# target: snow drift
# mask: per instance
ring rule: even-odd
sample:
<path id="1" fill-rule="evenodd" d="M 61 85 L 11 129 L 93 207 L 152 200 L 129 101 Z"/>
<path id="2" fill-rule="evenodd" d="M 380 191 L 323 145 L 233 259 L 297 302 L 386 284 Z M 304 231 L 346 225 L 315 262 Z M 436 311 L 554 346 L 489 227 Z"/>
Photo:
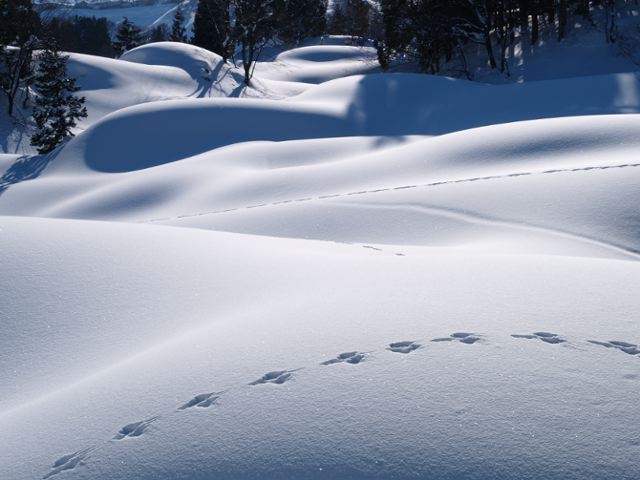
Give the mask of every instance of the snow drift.
<path id="1" fill-rule="evenodd" d="M 88 99 L 90 117 L 76 137 L 49 156 L 0 156 L 0 329 L 0 479 L 343 479 L 634 479 L 638 470 L 640 353 L 639 301 L 632 287 L 639 283 L 640 123 L 637 73 L 610 74 L 495 86 L 409 74 L 352 74 L 370 70 L 370 50 L 331 44 L 305 47 L 280 54 L 271 65 L 260 65 L 253 88 L 242 87 L 237 71 L 207 51 L 165 42 L 133 50 L 117 61 L 74 55 L 70 63 Z"/>

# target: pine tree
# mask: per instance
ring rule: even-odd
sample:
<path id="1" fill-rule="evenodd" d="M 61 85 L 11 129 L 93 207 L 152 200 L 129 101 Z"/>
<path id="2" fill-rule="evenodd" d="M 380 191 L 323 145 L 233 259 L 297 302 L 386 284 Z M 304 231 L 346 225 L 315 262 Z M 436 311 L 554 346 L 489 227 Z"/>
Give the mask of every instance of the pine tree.
<path id="1" fill-rule="evenodd" d="M 199 0 L 194 20 L 193 28 L 194 32 L 192 40 L 193 44 L 218 54 L 226 61 L 232 53 L 234 45 L 232 35 L 232 30 L 230 14 L 230 0 Z"/>
<path id="2" fill-rule="evenodd" d="M 84 106 L 85 98 L 74 95 L 79 89 L 76 85 L 74 78 L 68 76 L 66 68 L 68 57 L 62 54 L 57 48 L 55 41 L 47 41 L 45 48 L 37 56 L 38 64 L 35 75 L 34 88 L 36 95 L 33 114 L 37 130 L 31 140 L 31 144 L 36 147 L 39 153 L 49 153 L 67 138 L 73 135 L 72 130 L 76 125 L 76 121 L 87 116 L 87 112 Z"/>
<path id="3" fill-rule="evenodd" d="M 160 24 L 152 29 L 149 33 L 147 37 L 148 39 L 148 43 L 165 42 L 169 37 L 168 27 L 164 24 Z"/>
<path id="4" fill-rule="evenodd" d="M 297 46 L 305 39 L 319 36 L 324 33 L 326 26 L 326 16 L 327 4 L 326 0 L 281 0 L 277 5 L 275 16 L 277 20 L 275 27 L 278 37 L 287 44 Z"/>
<path id="5" fill-rule="evenodd" d="M 332 14 L 329 20 L 328 30 L 330 34 L 335 35 L 343 35 L 347 34 L 348 27 L 347 24 L 347 19 L 340 5 L 336 5 Z"/>
<path id="6" fill-rule="evenodd" d="M 347 0 L 346 16 L 347 18 L 347 33 L 353 37 L 364 37 L 368 34 L 369 26 L 370 4 L 365 0 Z"/>
<path id="7" fill-rule="evenodd" d="M 184 26 L 185 18 L 181 7 L 178 6 L 173 19 L 171 31 L 169 39 L 174 42 L 186 42 L 187 39 L 186 30 Z"/>
<path id="8" fill-rule="evenodd" d="M 114 49 L 118 57 L 124 53 L 142 44 L 142 34 L 141 29 L 131 22 L 127 17 L 123 17 L 123 21 L 119 25 L 116 34 L 116 40 L 113 44 Z"/>
<path id="9" fill-rule="evenodd" d="M 393 54 L 406 51 L 412 39 L 414 34 L 407 0 L 381 0 L 382 20 L 384 28 L 384 44 L 389 54 Z"/>

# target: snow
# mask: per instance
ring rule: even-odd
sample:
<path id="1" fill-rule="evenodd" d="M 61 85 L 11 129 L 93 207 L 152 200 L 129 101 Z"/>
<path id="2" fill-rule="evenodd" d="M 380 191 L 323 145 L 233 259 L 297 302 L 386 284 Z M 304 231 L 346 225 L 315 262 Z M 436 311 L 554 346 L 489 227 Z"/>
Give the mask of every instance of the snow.
<path id="1" fill-rule="evenodd" d="M 478 49 L 478 56 L 470 55 L 471 69 L 475 80 L 494 83 L 538 81 L 548 79 L 551 71 L 554 78 L 571 78 L 607 74 L 633 72 L 637 70 L 638 64 L 631 56 L 624 53 L 624 47 L 619 43 L 611 44 L 604 41 L 605 33 L 600 29 L 579 17 L 573 21 L 566 38 L 562 42 L 558 42 L 554 32 L 544 32 L 538 42 L 532 45 L 528 38 L 515 43 L 508 53 L 510 76 L 499 75 L 487 69 L 482 62 L 486 61 L 486 53 Z M 603 12 L 596 10 L 594 14 L 595 21 L 602 25 Z M 637 19 L 620 19 L 623 24 L 632 22 L 637 30 Z M 499 49 L 494 52 L 499 56 Z M 477 64 L 477 59 L 483 60 Z"/>
<path id="2" fill-rule="evenodd" d="M 42 4 L 56 4 L 47 6 L 45 11 L 47 16 L 70 17 L 76 16 L 106 18 L 109 22 L 118 23 L 126 16 L 132 22 L 144 29 L 151 28 L 161 24 L 170 24 L 173 19 L 177 5 L 181 4 L 187 13 L 193 13 L 195 9 L 195 0 L 146 0 L 129 2 L 117 0 L 83 0 L 84 3 L 70 1 L 38 2 Z"/>
<path id="3" fill-rule="evenodd" d="M 640 280 L 639 182 L 640 104 L 638 72 L 607 65 L 586 75 L 550 75 L 539 81 L 491 85 L 424 75 L 375 73 L 373 49 L 329 41 L 284 52 L 258 65 L 253 86 L 244 87 L 240 70 L 201 48 L 167 42 L 143 46 L 116 60 L 73 54 L 70 63 L 91 113 L 76 137 L 47 157 L 0 154 L 0 392 L 0 479 L 373 479 L 533 479 L 636 478 L 639 464 L 640 301 L 633 288 Z"/>
<path id="4" fill-rule="evenodd" d="M 317 84 L 343 76 L 375 72 L 380 70 L 375 49 L 366 46 L 334 45 L 329 44 L 320 46 L 305 46 L 292 50 L 282 52 L 275 57 L 272 62 L 260 62 L 256 69 L 257 75 L 262 78 Z"/>

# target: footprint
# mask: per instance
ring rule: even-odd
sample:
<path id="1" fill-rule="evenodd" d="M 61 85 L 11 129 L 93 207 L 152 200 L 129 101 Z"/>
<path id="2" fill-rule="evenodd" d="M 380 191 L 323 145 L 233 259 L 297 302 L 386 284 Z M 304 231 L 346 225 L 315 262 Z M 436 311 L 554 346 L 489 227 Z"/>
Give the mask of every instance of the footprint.
<path id="1" fill-rule="evenodd" d="M 284 370 L 282 371 L 273 371 L 268 373 L 264 375 L 259 379 L 252 382 L 248 385 L 257 385 L 270 383 L 273 384 L 282 384 L 288 381 L 293 377 L 293 372 L 296 370 Z"/>
<path id="2" fill-rule="evenodd" d="M 592 340 L 588 340 L 588 342 L 597 345 L 603 346 L 609 348 L 614 348 L 619 350 L 630 355 L 640 355 L 640 349 L 638 345 L 622 341 L 612 340 L 608 342 L 603 342 Z"/>
<path id="3" fill-rule="evenodd" d="M 321 363 L 321 365 L 330 365 L 338 363 L 342 363 L 357 364 L 363 361 L 368 354 L 361 352 L 353 351 L 351 352 L 345 352 L 340 354 L 335 358 L 326 361 Z"/>
<path id="4" fill-rule="evenodd" d="M 210 393 L 205 393 L 194 396 L 190 401 L 180 407 L 179 406 L 179 410 L 184 410 L 195 406 L 205 408 L 209 407 L 215 404 L 220 397 L 221 392 L 212 392 Z"/>
<path id="5" fill-rule="evenodd" d="M 534 332 L 533 334 L 529 335 L 512 334 L 511 336 L 514 338 L 537 339 L 542 341 L 546 343 L 553 344 L 565 343 L 566 341 L 565 339 L 556 334 L 548 332 Z"/>
<path id="6" fill-rule="evenodd" d="M 141 436 L 150 425 L 160 417 L 155 416 L 143 421 L 136 422 L 126 425 L 119 430 L 118 434 L 114 438 L 114 440 L 121 440 L 125 438 L 129 438 Z"/>
<path id="7" fill-rule="evenodd" d="M 422 346 L 414 341 L 401 341 L 399 342 L 390 343 L 387 349 L 388 350 L 393 352 L 407 354 L 421 347 Z"/>
<path id="8" fill-rule="evenodd" d="M 83 464 L 83 461 L 87 456 L 94 448 L 88 448 L 71 454 L 63 456 L 54 462 L 51 468 L 51 471 L 41 478 L 46 479 L 66 470 L 72 470 L 77 466 Z"/>
<path id="9" fill-rule="evenodd" d="M 436 338 L 430 341 L 435 342 L 439 342 L 458 341 L 462 343 L 469 344 L 473 344 L 480 341 L 480 336 L 474 333 L 457 332 L 452 334 L 448 337 Z"/>

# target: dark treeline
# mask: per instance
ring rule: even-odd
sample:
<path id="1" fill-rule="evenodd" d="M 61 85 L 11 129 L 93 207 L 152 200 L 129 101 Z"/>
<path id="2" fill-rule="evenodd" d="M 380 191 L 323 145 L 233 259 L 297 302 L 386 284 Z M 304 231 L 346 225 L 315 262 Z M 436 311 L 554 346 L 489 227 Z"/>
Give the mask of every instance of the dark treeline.
<path id="1" fill-rule="evenodd" d="M 76 16 L 72 17 L 54 17 L 44 24 L 47 35 L 55 39 L 59 48 L 65 51 L 89 54 L 109 57 L 113 57 L 115 54 L 110 33 L 110 26 L 105 18 L 85 17 Z"/>
<path id="2" fill-rule="evenodd" d="M 563 40 L 567 34 L 568 20 L 572 15 L 580 15 L 589 22 L 594 23 L 593 10 L 600 7 L 604 13 L 605 22 L 604 29 L 606 42 L 614 42 L 616 38 L 615 11 L 616 2 L 612 0 L 396 0 L 381 0 L 383 35 L 379 38 L 378 49 L 381 64 L 386 67 L 394 58 L 403 57 L 417 61 L 423 70 L 432 73 L 438 73 L 443 63 L 450 61 L 456 53 L 467 68 L 463 47 L 471 43 L 480 44 L 486 52 L 487 64 L 490 68 L 497 68 L 508 74 L 507 51 L 516 39 L 516 33 L 529 37 L 531 43 L 537 42 L 542 28 L 553 31 L 558 41 Z"/>

